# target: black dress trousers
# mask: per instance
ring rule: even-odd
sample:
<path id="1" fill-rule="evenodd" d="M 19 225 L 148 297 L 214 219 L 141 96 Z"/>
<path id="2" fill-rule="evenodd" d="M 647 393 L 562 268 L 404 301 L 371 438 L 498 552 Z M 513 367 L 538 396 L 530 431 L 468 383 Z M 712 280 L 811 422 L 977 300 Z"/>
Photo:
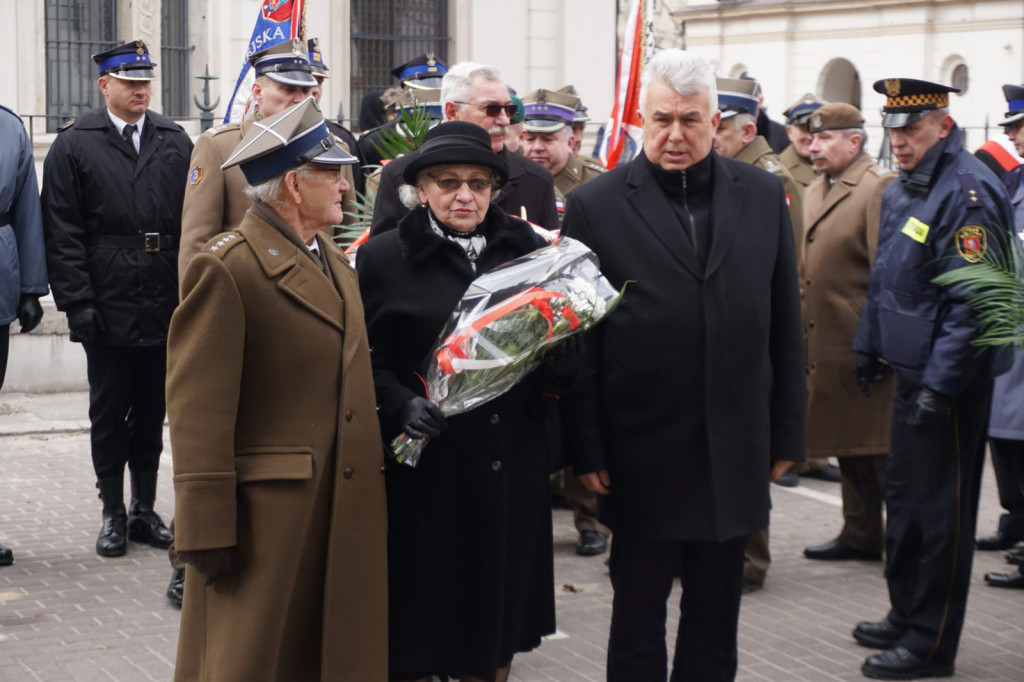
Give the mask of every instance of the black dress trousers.
<path id="1" fill-rule="evenodd" d="M 974 537 L 992 389 L 992 381 L 969 385 L 954 403 L 951 420 L 939 428 L 913 429 L 905 423 L 920 387 L 901 381 L 894 404 L 891 446 L 886 483 L 887 526 L 886 531 L 887 566 L 886 573 L 891 603 L 890 621 L 907 631 L 899 643 L 921 658 L 938 663 L 954 663 L 963 625 L 974 551 Z"/>
<path id="2" fill-rule="evenodd" d="M 1000 516 L 998 529 L 1004 536 L 1019 541 L 1024 539 L 1024 441 L 995 438 L 990 438 L 990 444 L 993 467 L 998 486 L 1000 504 L 1006 513 Z"/>
<path id="3" fill-rule="evenodd" d="M 124 347 L 105 346 L 93 343 L 83 343 L 87 359 L 87 373 L 90 390 L 91 451 L 97 480 L 122 475 L 126 465 L 135 473 L 152 473 L 157 471 L 163 446 L 162 431 L 166 408 L 165 397 L 166 346 Z"/>

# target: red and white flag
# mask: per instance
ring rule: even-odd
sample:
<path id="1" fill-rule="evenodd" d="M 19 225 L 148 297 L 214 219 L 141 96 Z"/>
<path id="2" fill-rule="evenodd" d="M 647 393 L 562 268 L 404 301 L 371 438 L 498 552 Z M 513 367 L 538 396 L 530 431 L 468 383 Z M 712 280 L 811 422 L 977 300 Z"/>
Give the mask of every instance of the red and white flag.
<path id="1" fill-rule="evenodd" d="M 641 75 L 647 59 L 653 52 L 653 10 L 657 0 L 634 0 L 628 19 L 618 66 L 615 100 L 610 118 L 605 127 L 605 133 L 600 150 L 600 158 L 608 170 L 616 166 L 624 150 L 628 148 L 627 157 L 631 158 L 640 147 L 642 142 L 641 124 L 638 115 Z"/>

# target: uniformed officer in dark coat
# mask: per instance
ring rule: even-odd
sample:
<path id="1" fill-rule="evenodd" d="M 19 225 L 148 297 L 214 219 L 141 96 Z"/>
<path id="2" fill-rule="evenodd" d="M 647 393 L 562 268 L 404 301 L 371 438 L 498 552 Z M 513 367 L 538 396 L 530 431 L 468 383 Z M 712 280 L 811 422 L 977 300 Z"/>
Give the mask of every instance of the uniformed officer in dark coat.
<path id="1" fill-rule="evenodd" d="M 979 322 L 960 289 L 933 284 L 935 276 L 979 261 L 988 251 L 1011 244 L 1013 215 L 1007 194 L 995 175 L 963 147 L 963 134 L 948 112 L 948 93 L 957 89 L 919 80 L 893 78 L 877 81 L 873 88 L 886 96 L 883 119 L 901 174 L 883 193 L 878 249 L 869 285 L 867 301 L 854 342 L 856 380 L 865 386 L 884 374 L 879 365 L 885 361 L 898 376 L 886 486 L 886 573 L 892 610 L 881 622 L 861 622 L 852 634 L 861 644 L 886 650 L 867 659 L 861 671 L 872 678 L 897 679 L 952 675 L 963 624 L 973 556 L 973 542 L 993 379 L 1008 368 L 1009 354 L 1000 349 L 981 352 L 972 343 L 979 334 Z"/>
<path id="2" fill-rule="evenodd" d="M 103 525 L 95 546 L 101 556 L 125 555 L 127 538 L 166 549 L 173 538 L 154 509 L 165 410 L 164 391 L 167 329 L 177 301 L 177 261 L 182 204 L 192 144 L 184 130 L 170 119 L 148 109 L 155 66 L 143 41 L 134 41 L 93 56 L 99 71 L 99 86 L 107 105 L 66 124 L 58 134 L 44 162 L 42 202 L 50 284 L 58 309 L 67 313 L 72 340 L 84 344 L 89 384 L 92 458 L 103 507 Z M 123 478 L 126 464 L 131 472 L 132 503 L 126 513 L 123 501 Z"/>
<path id="3" fill-rule="evenodd" d="M 734 679 L 737 668 L 737 631 L 743 574 L 743 556 L 749 535 L 769 524 L 769 480 L 804 458 L 805 372 L 795 251 L 783 185 L 768 172 L 711 151 L 719 115 L 712 66 L 704 59 L 680 50 L 663 50 L 647 63 L 641 99 L 644 145 L 638 157 L 577 188 L 569 197 L 563 232 L 587 244 L 599 256 L 603 273 L 615 287 L 631 281 L 621 305 L 587 338 L 588 365 L 579 390 L 562 397 L 574 414 L 573 465 L 588 487 L 606 496 L 601 516 L 615 534 L 609 565 L 614 594 L 607 678 L 618 682 L 667 679 L 665 636 L 666 601 L 675 578 L 682 574 L 683 600 L 671 680 L 714 682 Z M 691 74 L 687 95 L 676 92 L 681 74 Z"/>

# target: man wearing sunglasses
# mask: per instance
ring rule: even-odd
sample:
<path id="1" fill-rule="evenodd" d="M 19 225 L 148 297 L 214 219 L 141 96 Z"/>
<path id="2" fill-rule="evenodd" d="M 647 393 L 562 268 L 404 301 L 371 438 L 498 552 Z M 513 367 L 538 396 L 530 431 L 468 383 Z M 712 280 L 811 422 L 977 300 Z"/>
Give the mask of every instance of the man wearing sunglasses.
<path id="1" fill-rule="evenodd" d="M 555 204 L 554 181 L 551 173 L 535 162 L 506 149 L 504 141 L 515 108 L 500 71 L 494 67 L 468 62 L 463 62 L 452 66 L 441 81 L 441 103 L 445 119 L 471 122 L 487 130 L 491 138 L 492 150 L 504 159 L 509 168 L 509 179 L 494 202 L 506 212 L 552 230 L 560 228 Z M 403 171 L 414 156 L 411 154 L 388 163 L 382 171 L 374 208 L 371 237 L 393 228 L 408 211 L 397 196 Z"/>

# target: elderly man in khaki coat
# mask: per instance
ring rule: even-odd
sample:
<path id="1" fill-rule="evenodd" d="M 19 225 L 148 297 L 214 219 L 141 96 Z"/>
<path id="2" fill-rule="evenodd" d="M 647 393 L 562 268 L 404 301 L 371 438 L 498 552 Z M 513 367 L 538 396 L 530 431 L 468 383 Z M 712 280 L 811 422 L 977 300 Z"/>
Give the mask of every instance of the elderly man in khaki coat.
<path id="1" fill-rule="evenodd" d="M 380 682 L 387 678 L 387 584 L 384 461 L 362 305 L 355 273 L 340 250 L 317 231 L 340 217 L 342 196 L 348 184 L 339 170 L 356 159 L 340 150 L 311 98 L 272 117 L 250 131 L 226 166 L 241 164 L 255 202 L 238 228 L 211 241 L 191 263 L 183 280 L 183 299 L 171 322 L 167 387 L 177 506 L 176 540 L 179 556 L 188 564 L 175 679 L 180 682 Z"/>
<path id="2" fill-rule="evenodd" d="M 839 537 L 825 544 L 805 549 L 807 559 L 881 561 L 884 533 L 882 514 L 885 474 L 895 382 L 883 371 L 874 386 L 857 387 L 853 367 L 856 356 L 852 344 L 867 295 L 868 284 L 878 242 L 881 197 L 894 174 L 872 162 L 863 150 L 866 139 L 863 117 L 854 106 L 843 103 L 828 103 L 812 113 L 806 123 L 814 138 L 809 147 L 812 161 L 821 174 L 805 191 L 802 271 L 803 305 L 808 373 L 807 457 L 816 458 L 838 457 L 841 473 L 844 525 Z"/>

